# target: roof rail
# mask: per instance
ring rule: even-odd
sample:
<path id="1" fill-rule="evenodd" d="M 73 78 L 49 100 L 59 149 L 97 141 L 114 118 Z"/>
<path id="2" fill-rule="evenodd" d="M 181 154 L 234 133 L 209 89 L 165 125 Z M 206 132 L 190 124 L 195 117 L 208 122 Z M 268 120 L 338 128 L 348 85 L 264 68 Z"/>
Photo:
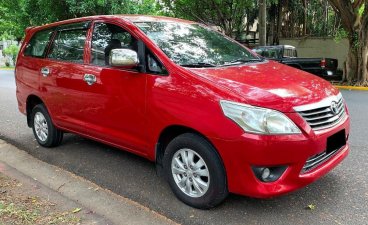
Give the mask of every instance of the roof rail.
<path id="1" fill-rule="evenodd" d="M 28 27 L 25 29 L 25 33 L 31 32 L 30 31 L 34 28 L 36 27 L 34 26 L 30 26 L 32 27 Z"/>

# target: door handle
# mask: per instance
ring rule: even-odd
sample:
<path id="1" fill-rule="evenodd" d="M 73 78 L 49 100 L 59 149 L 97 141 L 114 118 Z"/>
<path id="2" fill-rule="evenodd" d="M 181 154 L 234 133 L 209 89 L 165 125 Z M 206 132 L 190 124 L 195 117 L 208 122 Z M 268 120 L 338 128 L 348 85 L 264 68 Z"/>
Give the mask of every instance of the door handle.
<path id="1" fill-rule="evenodd" d="M 85 74 L 84 77 L 84 81 L 89 85 L 93 85 L 96 81 L 96 76 L 92 74 Z"/>
<path id="2" fill-rule="evenodd" d="M 41 74 L 45 77 L 47 77 L 50 73 L 50 69 L 48 67 L 45 67 L 41 68 Z"/>

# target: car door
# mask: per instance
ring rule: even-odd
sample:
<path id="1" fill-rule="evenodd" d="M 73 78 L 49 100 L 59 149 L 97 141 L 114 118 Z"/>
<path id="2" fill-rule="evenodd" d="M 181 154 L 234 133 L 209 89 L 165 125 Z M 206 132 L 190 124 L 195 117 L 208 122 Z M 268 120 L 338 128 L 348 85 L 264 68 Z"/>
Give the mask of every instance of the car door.
<path id="1" fill-rule="evenodd" d="M 44 98 L 47 106 L 51 109 L 54 122 L 58 127 L 78 133 L 85 133 L 84 120 L 82 115 L 84 110 L 89 107 L 86 99 L 88 99 L 85 90 L 88 85 L 83 79 L 86 72 L 84 52 L 87 36 L 90 25 L 90 21 L 81 22 L 63 25 L 55 28 L 53 41 L 47 53 L 43 69 L 46 74 L 40 79 L 41 90 L 44 94 Z"/>
<path id="2" fill-rule="evenodd" d="M 119 48 L 128 48 L 137 51 L 137 39 L 125 29 L 115 22 L 101 21 L 95 21 L 93 27 L 93 31 L 91 36 L 89 53 L 90 63 L 85 68 L 85 76 L 93 82 L 85 87 L 83 94 L 89 98 L 84 98 L 86 107 L 81 115 L 85 124 L 87 134 L 95 138 L 126 149 L 142 155 L 146 154 L 147 143 L 146 112 L 146 83 L 147 75 L 138 71 L 136 68 L 118 68 L 109 66 L 109 55 L 112 49 Z"/>
<path id="3" fill-rule="evenodd" d="M 17 69 L 16 71 L 17 75 L 17 79 L 21 80 L 24 85 L 30 88 L 33 92 L 34 95 L 39 89 L 40 80 L 42 75 L 41 71 L 43 67 L 45 67 L 46 61 L 45 63 L 44 57 L 46 53 L 49 42 L 54 30 L 48 29 L 46 30 L 41 30 L 36 32 L 31 38 L 27 44 L 23 53 L 24 57 L 20 57 L 20 59 L 17 63 Z"/>

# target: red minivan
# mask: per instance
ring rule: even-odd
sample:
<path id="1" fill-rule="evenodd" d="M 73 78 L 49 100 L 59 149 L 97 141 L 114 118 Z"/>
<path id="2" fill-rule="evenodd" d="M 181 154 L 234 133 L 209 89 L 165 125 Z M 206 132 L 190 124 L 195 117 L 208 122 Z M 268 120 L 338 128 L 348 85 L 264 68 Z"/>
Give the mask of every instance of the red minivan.
<path id="1" fill-rule="evenodd" d="M 116 15 L 79 18 L 27 29 L 25 38 L 18 57 L 16 68 L 17 95 L 19 110 L 27 116 L 27 123 L 32 129 L 39 144 L 46 147 L 53 147 L 61 144 L 64 132 L 72 132 L 139 155 L 156 162 L 158 168 L 162 170 L 174 194 L 185 203 L 196 208 L 210 208 L 222 202 L 229 192 L 260 198 L 272 197 L 293 191 L 310 183 L 329 172 L 349 154 L 349 113 L 341 93 L 329 83 L 313 75 L 260 57 L 241 45 L 206 26 L 194 22 L 172 18 L 130 15 Z"/>

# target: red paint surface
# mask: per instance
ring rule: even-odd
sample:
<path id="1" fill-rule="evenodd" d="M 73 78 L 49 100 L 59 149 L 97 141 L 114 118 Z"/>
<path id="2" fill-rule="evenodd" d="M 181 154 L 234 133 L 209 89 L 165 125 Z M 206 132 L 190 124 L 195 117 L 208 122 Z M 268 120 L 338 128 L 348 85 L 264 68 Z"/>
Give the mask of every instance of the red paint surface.
<path id="1" fill-rule="evenodd" d="M 349 133 L 349 116 L 334 127 L 318 132 L 313 131 L 291 107 L 317 102 L 329 96 L 338 94 L 338 90 L 322 79 L 299 70 L 271 61 L 231 67 L 194 69 L 183 68 L 175 64 L 130 21 L 162 21 L 185 22 L 170 18 L 134 16 L 96 16 L 65 21 L 39 27 L 28 29 L 24 43 L 28 42 L 33 33 L 41 29 L 68 23 L 88 20 L 93 21 L 97 20 L 119 24 L 145 43 L 148 48 L 158 57 L 168 71 L 168 76 L 145 74 L 122 69 L 100 67 L 89 64 L 91 30 L 85 45 L 84 64 L 79 64 L 27 57 L 23 55 L 25 44 L 21 48 L 16 67 L 17 97 L 20 112 L 26 113 L 26 100 L 31 95 L 38 96 L 46 105 L 54 123 L 58 128 L 76 133 L 138 154 L 155 161 L 155 147 L 162 131 L 169 126 L 182 126 L 190 128 L 205 136 L 215 147 L 223 160 L 227 175 L 229 190 L 234 193 L 258 197 L 269 197 L 295 190 L 312 182 L 325 174 L 337 165 L 348 153 L 349 149 L 348 145 L 335 156 L 319 167 L 304 175 L 300 175 L 301 169 L 307 159 L 325 149 L 327 137 L 342 129 Z M 223 99 L 278 110 L 285 113 L 301 130 L 303 134 L 293 135 L 258 135 L 245 133 L 239 126 L 224 116 L 219 103 Z M 285 165 L 289 167 L 279 180 L 271 183 L 263 183 L 256 179 L 251 169 L 251 165 L 271 166 L 276 165 Z M 91 87 L 82 80 L 85 73 L 96 75 L 97 82 Z M 40 73 L 40 67 L 48 66 L 52 72 L 49 77 L 43 77 Z"/>

